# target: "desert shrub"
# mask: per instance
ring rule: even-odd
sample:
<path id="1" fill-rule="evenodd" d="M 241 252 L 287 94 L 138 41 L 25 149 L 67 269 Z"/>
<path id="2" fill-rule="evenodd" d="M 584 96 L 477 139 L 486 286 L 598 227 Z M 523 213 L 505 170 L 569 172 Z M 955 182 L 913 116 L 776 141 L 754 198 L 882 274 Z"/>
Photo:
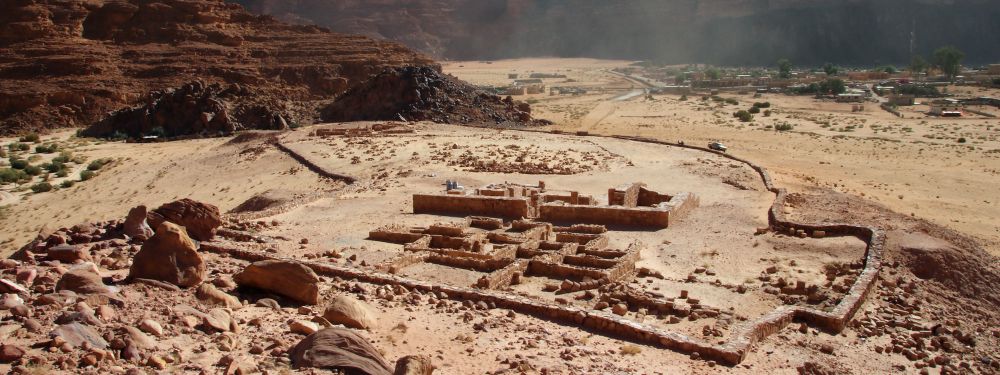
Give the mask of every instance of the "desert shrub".
<path id="1" fill-rule="evenodd" d="M 19 138 L 20 143 L 21 142 L 29 142 L 36 143 L 40 141 L 40 136 L 36 133 L 31 133 L 26 135 Z"/>
<path id="2" fill-rule="evenodd" d="M 39 145 L 35 147 L 35 149 L 36 153 L 47 154 L 57 151 L 58 147 L 58 145 L 54 144 L 42 144 L 44 145 Z"/>
<path id="3" fill-rule="evenodd" d="M 961 138 L 958 138 L 957 142 L 960 143 L 966 143 L 967 141 L 967 139 L 963 137 L 959 137 Z"/>
<path id="4" fill-rule="evenodd" d="M 43 165 L 43 168 L 49 172 L 54 173 L 58 172 L 63 169 L 65 169 L 65 165 L 61 163 L 53 161 L 53 162 Z"/>
<path id="5" fill-rule="evenodd" d="M 683 95 L 678 99 L 681 101 L 687 101 L 688 99 L 687 95 L 685 95 L 687 94 Z"/>
<path id="6" fill-rule="evenodd" d="M 24 168 L 24 172 L 31 176 L 37 176 L 41 174 L 42 172 L 42 168 L 38 166 L 33 165 L 29 165 Z"/>
<path id="7" fill-rule="evenodd" d="M 102 158 L 103 159 L 98 159 L 93 161 L 88 165 L 87 169 L 91 171 L 94 171 L 99 170 L 102 168 L 111 161 L 110 159 Z"/>
<path id="8" fill-rule="evenodd" d="M 56 163 L 60 163 L 64 164 L 70 162 L 72 159 L 72 154 L 68 152 L 62 152 L 60 155 L 53 158 L 53 162 Z"/>
<path id="9" fill-rule="evenodd" d="M 11 151 L 28 151 L 31 147 L 25 143 L 15 142 L 13 143 L 8 144 L 8 149 Z"/>
<path id="10" fill-rule="evenodd" d="M 41 182 L 35 184 L 31 186 L 31 190 L 36 193 L 48 192 L 52 190 L 54 188 L 53 187 L 50 183 L 46 182 Z"/>
<path id="11" fill-rule="evenodd" d="M 752 114 L 757 114 L 761 112 L 759 107 L 753 106 L 755 107 L 749 107 L 751 108 L 747 111 Z"/>
<path id="12" fill-rule="evenodd" d="M 86 181 L 91 179 L 96 176 L 96 172 L 95 172 L 91 170 L 85 170 L 80 172 L 80 177 L 81 181 Z"/>
<path id="13" fill-rule="evenodd" d="M 27 160 L 11 157 L 9 160 L 11 168 L 15 169 L 22 170 L 29 166 L 29 162 Z"/>
<path id="14" fill-rule="evenodd" d="M 23 170 L 10 168 L 2 168 L 0 171 L 0 183 L 15 183 L 20 182 L 26 180 L 30 178 Z"/>
<path id="15" fill-rule="evenodd" d="M 762 108 L 770 108 L 771 104 L 768 102 L 755 102 L 753 105 L 753 107 Z"/>
<path id="16" fill-rule="evenodd" d="M 734 105 L 738 105 L 739 104 L 738 100 L 731 98 L 726 98 L 725 101 L 726 104 Z"/>
<path id="17" fill-rule="evenodd" d="M 75 182 L 71 180 L 65 180 L 59 185 L 63 188 L 69 188 L 75 185 Z"/>
<path id="18" fill-rule="evenodd" d="M 769 110 L 765 110 L 763 114 L 764 114 L 764 117 L 770 117 L 772 113 L 772 111 L 768 109 Z"/>
<path id="19" fill-rule="evenodd" d="M 56 172 L 56 176 L 59 177 L 67 177 L 69 172 L 68 171 L 67 169 L 63 169 Z"/>
<path id="20" fill-rule="evenodd" d="M 793 129 L 795 127 L 792 125 L 787 123 L 783 123 L 775 126 L 774 129 L 778 131 L 788 131 Z"/>
<path id="21" fill-rule="evenodd" d="M 745 110 L 741 110 L 734 113 L 734 117 L 738 118 L 741 122 L 748 122 L 752 121 L 753 117 L 753 115 L 749 112 Z"/>

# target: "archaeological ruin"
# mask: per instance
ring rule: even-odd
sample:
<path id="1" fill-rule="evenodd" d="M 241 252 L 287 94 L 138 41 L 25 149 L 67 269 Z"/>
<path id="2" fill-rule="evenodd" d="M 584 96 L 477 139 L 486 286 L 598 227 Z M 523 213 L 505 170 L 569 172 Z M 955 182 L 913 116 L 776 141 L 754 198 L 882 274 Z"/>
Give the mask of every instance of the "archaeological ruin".
<path id="1" fill-rule="evenodd" d="M 456 189 L 449 190 L 442 194 L 414 194 L 413 199 L 413 213 L 457 215 L 476 215 L 512 219 L 537 219 L 544 222 L 578 224 L 601 224 L 614 226 L 652 228 L 666 228 L 683 217 L 699 204 L 698 197 L 691 193 L 680 193 L 671 196 L 647 189 L 643 183 L 627 184 L 608 190 L 607 204 L 599 204 L 594 197 L 580 194 L 576 191 L 548 190 L 544 181 L 540 181 L 535 187 L 509 183 L 494 184 L 468 192 Z"/>

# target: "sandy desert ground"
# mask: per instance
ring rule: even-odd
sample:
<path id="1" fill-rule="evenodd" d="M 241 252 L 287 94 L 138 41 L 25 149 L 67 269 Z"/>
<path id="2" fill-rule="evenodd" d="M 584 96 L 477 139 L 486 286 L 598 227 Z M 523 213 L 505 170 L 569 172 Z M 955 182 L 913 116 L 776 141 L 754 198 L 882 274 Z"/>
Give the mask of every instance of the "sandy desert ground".
<path id="1" fill-rule="evenodd" d="M 864 197 L 903 213 L 910 214 L 976 236 L 993 254 L 1000 254 L 1000 204 L 996 187 L 1000 180 L 1000 120 L 980 117 L 971 119 L 938 118 L 922 115 L 926 105 L 903 109 L 905 118 L 897 118 L 870 102 L 861 113 L 852 113 L 851 104 L 817 100 L 810 97 L 767 94 L 755 99 L 752 94 L 720 93 L 721 97 L 737 99 L 740 105 L 724 105 L 692 95 L 682 102 L 679 95 L 657 95 L 651 100 L 639 97 L 623 101 L 610 100 L 639 85 L 609 71 L 616 67 L 626 67 L 630 62 L 577 59 L 523 59 L 491 62 L 452 62 L 444 65 L 445 71 L 473 83 L 496 85 L 509 82 L 507 73 L 555 73 L 568 75 L 566 79 L 545 79 L 547 86 L 600 87 L 604 89 L 578 96 L 538 94 L 517 98 L 533 103 L 534 115 L 554 121 L 553 129 L 648 137 L 701 145 L 717 139 L 729 146 L 730 152 L 759 162 L 773 172 L 780 185 L 799 191 L 828 189 Z M 752 123 L 741 123 L 730 115 L 734 112 L 764 101 L 772 103 L 773 116 L 757 116 Z M 998 97 L 1000 90 L 969 87 L 950 87 L 950 93 Z M 793 131 L 778 132 L 770 128 L 785 123 L 794 125 Z M 969 141 L 963 144 L 956 142 L 962 136 Z M 979 108 L 988 112 L 997 109 Z"/>
<path id="2" fill-rule="evenodd" d="M 0 217 L 3 255 L 26 247 L 48 251 L 46 240 L 32 241 L 40 231 L 47 233 L 79 224 L 123 219 L 132 207 L 189 198 L 218 206 L 224 220 L 216 239 L 200 242 L 209 283 L 240 303 L 224 313 L 234 324 L 221 332 L 196 324 L 216 308 L 194 288 L 180 289 L 127 281 L 131 254 L 141 247 L 112 238 L 82 246 L 91 254 L 102 282 L 118 289 L 119 302 L 96 305 L 98 317 L 88 317 L 89 305 L 50 303 L 52 285 L 70 266 L 40 253 L 21 264 L 5 259 L 4 281 L 36 269 L 37 281 L 26 294 L 31 319 L 0 311 L 0 338 L 27 349 L 33 371 L 113 373 L 160 368 L 173 373 L 224 372 L 240 367 L 272 373 L 293 372 L 287 351 L 303 338 L 303 322 L 321 324 L 322 301 L 349 295 L 372 306 L 379 322 L 361 332 L 389 362 L 408 355 L 428 355 L 440 374 L 504 373 L 579 374 L 774 373 L 994 373 L 1000 369 L 996 256 L 997 250 L 997 125 L 989 120 L 898 119 L 874 107 L 855 114 L 839 105 L 801 97 L 732 95 L 744 107 L 755 101 L 771 101 L 774 115 L 741 125 L 729 115 L 736 107 L 690 97 L 632 95 L 640 84 L 609 71 L 628 62 L 547 59 L 448 64 L 445 71 L 482 84 L 503 84 L 510 72 L 567 74 L 551 84 L 587 86 L 591 93 L 578 96 L 530 95 L 535 115 L 555 121 L 548 132 L 477 128 L 423 123 L 322 124 L 285 132 L 249 132 L 233 137 L 154 143 L 109 142 L 75 137 L 71 130 L 44 136 L 41 143 L 55 143 L 75 158 L 66 177 L 53 177 L 54 191 L 34 193 L 25 184 L 1 186 L 8 204 Z M 414 194 L 443 193 L 446 179 L 472 190 L 492 183 L 544 184 L 554 190 L 573 190 L 607 204 L 607 189 L 638 181 L 663 194 L 694 193 L 701 204 L 667 228 L 608 227 L 608 253 L 639 248 L 636 272 L 611 288 L 584 290 L 562 288 L 561 281 L 592 282 L 526 272 L 517 283 L 482 292 L 505 301 L 523 300 L 558 311 L 583 311 L 620 320 L 620 324 L 689 339 L 705 347 L 723 347 L 747 328 L 793 308 L 832 313 L 870 273 L 871 239 L 767 230 L 774 195 L 751 165 L 710 152 L 630 140 L 578 135 L 577 131 L 647 137 L 699 145 L 718 139 L 729 145 L 732 153 L 765 166 L 790 193 L 779 212 L 797 222 L 858 224 L 877 228 L 885 237 L 880 277 L 850 323 L 841 331 L 824 330 L 808 319 L 789 320 L 748 348 L 746 359 L 728 365 L 685 349 L 674 350 L 515 305 L 507 307 L 444 294 L 441 290 L 465 291 L 496 271 L 432 261 L 406 262 L 409 250 L 401 244 L 374 240 L 371 230 L 464 223 L 465 216 L 414 214 Z M 268 292 L 234 284 L 235 274 L 262 257 L 292 260 L 318 268 L 319 306 L 303 305 Z M 58 346 L 44 334 L 68 320 L 88 320 L 110 340 L 147 340 L 139 360 L 93 360 L 97 352 Z M 603 307 L 597 302 L 616 292 L 615 287 L 679 306 L 674 312 L 651 311 L 632 302 Z M 388 124 L 414 131 L 363 136 L 324 135 L 320 132 Z M 149 338 L 133 329 L 147 319 L 158 321 L 164 332 Z M 96 160 L 106 160 L 92 178 L 79 182 L 78 174 Z M 56 156 L 29 151 L 17 154 L 38 165 Z M 795 127 L 779 133 L 765 127 L 787 122 Z M 405 280 L 411 291 L 384 280 Z M 438 291 L 421 290 L 413 285 L 433 285 Z M 350 274 L 383 280 L 363 282 Z M 685 306 L 703 313 L 678 313 Z"/>

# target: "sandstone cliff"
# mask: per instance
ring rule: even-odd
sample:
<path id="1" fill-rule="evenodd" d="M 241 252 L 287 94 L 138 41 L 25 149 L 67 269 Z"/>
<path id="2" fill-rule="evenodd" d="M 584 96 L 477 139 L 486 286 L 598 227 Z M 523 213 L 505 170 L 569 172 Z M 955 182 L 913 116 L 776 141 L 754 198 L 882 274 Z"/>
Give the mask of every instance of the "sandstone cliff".
<path id="1" fill-rule="evenodd" d="M 437 67 L 432 60 L 399 44 L 352 35 L 339 34 L 314 26 L 292 25 L 249 13 L 240 6 L 219 0 L 102 1 L 98 0 L 15 0 L 0 2 L 0 135 L 47 128 L 88 125 L 103 118 L 111 110 L 160 99 L 164 94 L 151 91 L 185 87 L 190 90 L 190 82 L 198 81 L 196 89 L 222 83 L 230 96 L 254 104 L 241 106 L 245 112 L 262 105 L 264 118 L 280 111 L 288 121 L 308 121 L 309 114 L 318 115 L 316 100 L 328 100 L 387 68 L 406 66 Z M 266 121 L 265 127 L 274 126 L 274 121 Z"/>
<path id="2" fill-rule="evenodd" d="M 349 0 L 236 0 L 254 11 L 301 23 L 318 24 L 336 30 L 399 41 L 437 56 L 455 59 L 486 59 L 531 56 L 579 56 L 659 60 L 678 63 L 701 62 L 732 65 L 743 64 L 772 64 L 782 56 L 801 64 L 830 62 L 851 65 L 868 65 L 880 63 L 908 63 L 913 54 L 927 55 L 934 49 L 951 43 L 967 53 L 969 62 L 997 62 L 1000 58 L 1000 1 L 990 0 L 617 0 L 393 0 L 371 1 Z"/>

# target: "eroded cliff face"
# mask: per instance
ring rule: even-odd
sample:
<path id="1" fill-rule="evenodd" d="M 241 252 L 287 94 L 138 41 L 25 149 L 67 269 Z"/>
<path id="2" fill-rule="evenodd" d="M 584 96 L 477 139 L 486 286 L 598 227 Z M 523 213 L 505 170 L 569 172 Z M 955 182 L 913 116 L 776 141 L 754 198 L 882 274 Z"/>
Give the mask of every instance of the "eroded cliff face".
<path id="1" fill-rule="evenodd" d="M 441 57 L 456 59 L 484 59 L 532 56 L 579 56 L 662 60 L 668 62 L 705 62 L 721 64 L 770 64 L 782 56 L 799 63 L 863 64 L 908 62 L 913 54 L 928 54 L 934 49 L 950 43 L 965 51 L 970 62 L 1000 61 L 1000 2 L 993 0 L 624 0 L 369 0 L 236 0 L 253 11 L 300 23 L 317 24 L 341 31 L 400 41 L 410 46 Z"/>
<path id="2" fill-rule="evenodd" d="M 316 26 L 292 25 L 247 12 L 241 6 L 218 0 L 103 1 L 99 0 L 14 0 L 0 2 L 0 135 L 47 128 L 88 125 L 102 118 L 110 111 L 149 100 L 149 91 L 181 87 L 195 80 L 204 85 L 223 84 L 259 106 L 276 108 L 293 122 L 297 114 L 311 113 L 306 107 L 319 108 L 310 101 L 330 99 L 387 68 L 406 66 L 437 66 L 430 58 L 394 42 L 374 40 L 368 37 L 333 33 Z"/>

